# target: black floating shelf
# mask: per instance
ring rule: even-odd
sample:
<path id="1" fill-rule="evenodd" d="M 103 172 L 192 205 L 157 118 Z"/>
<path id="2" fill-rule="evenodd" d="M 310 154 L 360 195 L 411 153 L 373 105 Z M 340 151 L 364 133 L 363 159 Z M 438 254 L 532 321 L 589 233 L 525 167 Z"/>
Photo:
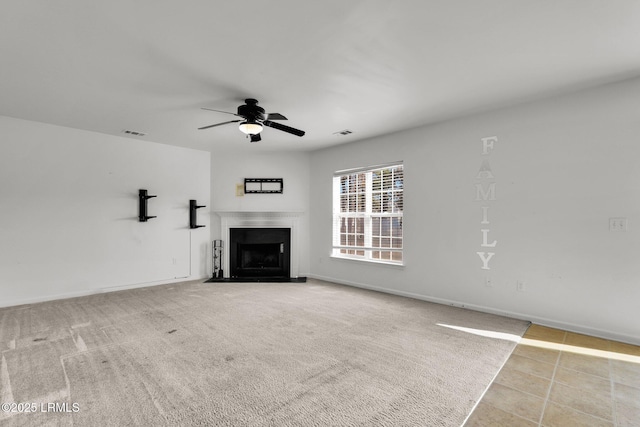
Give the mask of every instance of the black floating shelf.
<path id="1" fill-rule="evenodd" d="M 197 201 L 195 200 L 190 200 L 190 228 L 193 229 L 205 227 L 204 225 L 197 225 L 197 220 L 196 213 L 197 209 L 207 207 L 203 205 L 197 205 Z"/>
<path id="2" fill-rule="evenodd" d="M 146 214 L 148 213 L 147 206 L 147 200 L 158 196 L 154 195 L 148 195 L 147 190 L 145 189 L 139 189 L 139 222 L 147 222 L 148 219 L 156 218 L 156 216 L 150 216 Z"/>

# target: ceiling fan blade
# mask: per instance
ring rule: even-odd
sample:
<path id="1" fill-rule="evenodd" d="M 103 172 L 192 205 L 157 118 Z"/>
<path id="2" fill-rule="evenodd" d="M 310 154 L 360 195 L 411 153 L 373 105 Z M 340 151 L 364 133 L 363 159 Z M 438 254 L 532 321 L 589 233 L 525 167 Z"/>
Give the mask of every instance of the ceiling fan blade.
<path id="1" fill-rule="evenodd" d="M 238 114 L 230 112 L 219 110 L 212 109 L 203 107 L 201 107 L 201 109 L 209 111 L 219 112 L 227 114 L 231 114 L 236 116 L 240 116 Z"/>
<path id="2" fill-rule="evenodd" d="M 267 116 L 266 120 L 288 120 L 286 117 L 279 113 L 268 113 Z"/>
<path id="3" fill-rule="evenodd" d="M 263 121 L 263 123 L 266 126 L 292 134 L 301 137 L 305 135 L 305 131 L 299 130 L 276 122 L 272 122 L 268 120 Z"/>
<path id="4" fill-rule="evenodd" d="M 240 122 L 242 120 L 234 120 L 230 121 L 214 124 L 203 127 L 198 128 L 198 130 L 201 130 L 210 128 L 218 126 L 236 122 Z"/>
<path id="5" fill-rule="evenodd" d="M 251 143 L 252 142 L 257 142 L 261 141 L 261 137 L 260 134 L 249 134 Z"/>

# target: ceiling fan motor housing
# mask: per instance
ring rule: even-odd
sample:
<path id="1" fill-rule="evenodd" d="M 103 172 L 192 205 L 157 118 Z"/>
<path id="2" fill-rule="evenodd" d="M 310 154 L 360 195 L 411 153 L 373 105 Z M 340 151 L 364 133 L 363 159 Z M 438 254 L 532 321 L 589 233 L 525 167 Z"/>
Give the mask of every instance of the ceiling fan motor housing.
<path id="1" fill-rule="evenodd" d="M 245 105 L 240 105 L 237 110 L 237 114 L 245 119 L 250 122 L 261 121 L 265 120 L 265 110 L 257 105 L 258 100 L 252 99 L 245 99 Z"/>

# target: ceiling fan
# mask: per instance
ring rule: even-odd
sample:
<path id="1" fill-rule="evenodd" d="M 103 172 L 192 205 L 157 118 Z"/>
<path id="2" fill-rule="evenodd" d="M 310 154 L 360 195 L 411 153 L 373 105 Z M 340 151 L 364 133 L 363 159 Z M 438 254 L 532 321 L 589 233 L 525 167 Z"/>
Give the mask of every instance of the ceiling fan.
<path id="1" fill-rule="evenodd" d="M 287 118 L 281 114 L 277 113 L 266 113 L 262 107 L 258 106 L 257 99 L 247 98 L 244 105 L 240 105 L 237 109 L 237 113 L 235 113 L 207 108 L 201 108 L 204 110 L 220 112 L 233 115 L 242 118 L 240 119 L 232 120 L 202 127 L 197 130 L 201 130 L 231 123 L 239 123 L 239 129 L 249 137 L 252 142 L 257 142 L 261 140 L 260 134 L 265 126 L 269 127 L 295 135 L 302 137 L 306 132 L 272 121 L 275 120 L 287 120 Z"/>

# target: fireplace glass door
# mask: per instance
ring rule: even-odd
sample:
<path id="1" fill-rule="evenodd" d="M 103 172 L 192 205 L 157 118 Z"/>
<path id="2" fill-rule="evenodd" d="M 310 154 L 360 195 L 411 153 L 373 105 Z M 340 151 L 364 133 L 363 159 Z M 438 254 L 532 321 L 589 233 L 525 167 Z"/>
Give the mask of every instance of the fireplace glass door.
<path id="1" fill-rule="evenodd" d="M 230 233 L 230 271 L 231 277 L 257 278 L 262 277 L 276 277 L 289 278 L 290 272 L 290 228 L 231 228 Z"/>

